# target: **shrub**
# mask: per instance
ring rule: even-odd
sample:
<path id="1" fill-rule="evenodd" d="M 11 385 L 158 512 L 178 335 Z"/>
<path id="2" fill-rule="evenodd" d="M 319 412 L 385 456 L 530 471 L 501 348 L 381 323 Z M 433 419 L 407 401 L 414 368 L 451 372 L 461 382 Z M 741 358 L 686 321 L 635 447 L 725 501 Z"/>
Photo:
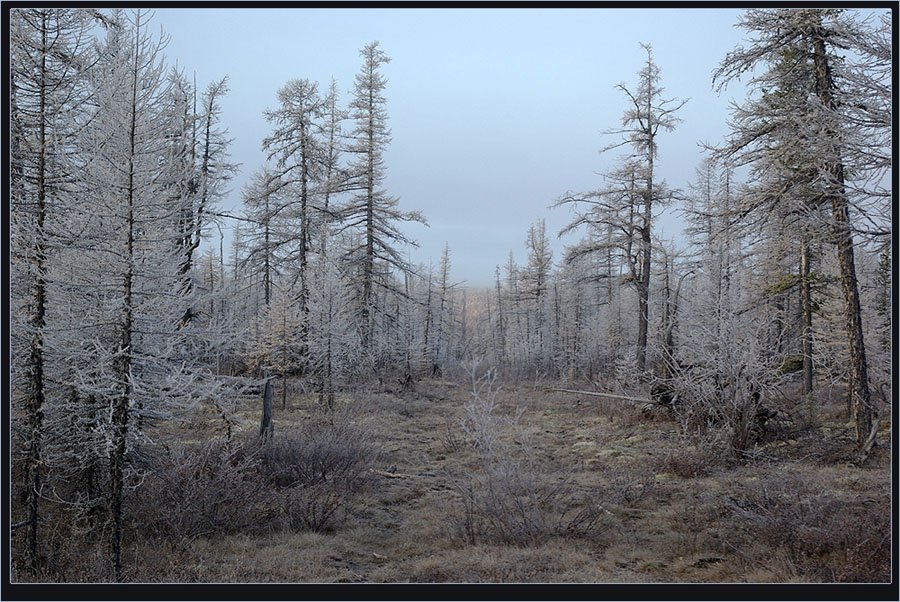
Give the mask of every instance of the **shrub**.
<path id="1" fill-rule="evenodd" d="M 262 509 L 267 493 L 256 473 L 258 461 L 250 449 L 213 440 L 197 447 L 178 445 L 168 446 L 156 458 L 155 465 L 140 485 L 131 492 L 126 501 L 135 529 L 149 534 L 162 536 L 176 541 L 214 533 L 255 531 L 264 528 L 271 516 Z"/>
<path id="2" fill-rule="evenodd" d="M 596 490 L 580 494 L 568 473 L 559 476 L 559 471 L 539 463 L 518 424 L 522 412 L 517 412 L 512 418 L 495 414 L 497 389 L 494 385 L 494 373 L 490 371 L 483 378 L 473 378 L 472 398 L 466 409 L 462 427 L 469 443 L 478 453 L 477 471 L 449 475 L 451 485 L 459 496 L 462 510 L 456 517 L 457 533 L 471 545 L 483 540 L 522 545 L 541 545 L 554 536 L 595 536 L 610 527 L 612 515 L 595 502 L 601 497 Z M 517 445 L 509 444 L 512 434 Z"/>
<path id="3" fill-rule="evenodd" d="M 785 549 L 800 574 L 816 580 L 828 582 L 886 582 L 890 580 L 891 553 L 890 499 L 887 495 L 874 498 L 837 499 L 828 493 L 804 494 L 799 491 L 803 484 L 788 478 L 780 481 L 762 484 L 756 489 L 745 490 L 738 498 L 732 498 L 732 510 L 741 520 L 745 534 L 774 548 Z"/>
<path id="4" fill-rule="evenodd" d="M 340 513 L 347 510 L 353 498 L 369 480 L 370 471 L 379 456 L 372 432 L 359 423 L 340 416 L 334 424 L 323 421 L 312 421 L 296 431 L 277 435 L 260 449 L 260 471 L 267 482 L 277 490 L 284 516 L 291 528 L 319 531 L 329 528 Z"/>
<path id="5" fill-rule="evenodd" d="M 642 470 L 617 466 L 608 469 L 609 481 L 609 490 L 608 497 L 612 503 L 633 506 L 650 496 L 656 488 L 656 476 L 653 470 L 646 469 Z"/>
<path id="6" fill-rule="evenodd" d="M 722 440 L 724 433 L 711 430 L 702 435 L 691 437 L 682 437 L 682 445 L 674 451 L 668 452 L 659 468 L 682 478 L 698 478 L 710 476 L 720 469 L 729 467 L 733 464 L 734 458 L 729 452 L 729 445 Z"/>

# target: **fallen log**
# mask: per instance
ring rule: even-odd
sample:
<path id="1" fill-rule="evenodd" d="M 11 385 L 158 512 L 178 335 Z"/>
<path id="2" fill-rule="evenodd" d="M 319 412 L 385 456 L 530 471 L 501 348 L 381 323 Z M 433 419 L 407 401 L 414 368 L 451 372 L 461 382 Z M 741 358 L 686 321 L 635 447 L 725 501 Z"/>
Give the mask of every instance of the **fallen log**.
<path id="1" fill-rule="evenodd" d="M 564 389 L 558 388 L 547 388 L 546 390 L 550 391 L 584 395 L 616 399 L 620 399 L 636 403 L 640 403 L 656 405 L 667 406 L 667 404 L 650 399 L 642 398 L 638 398 L 620 395 L 588 391 Z"/>
<path id="2" fill-rule="evenodd" d="M 870 433 L 861 448 L 858 455 L 858 463 L 861 464 L 866 461 L 873 448 L 876 444 L 877 435 L 880 424 L 880 418 L 876 418 L 873 423 Z"/>

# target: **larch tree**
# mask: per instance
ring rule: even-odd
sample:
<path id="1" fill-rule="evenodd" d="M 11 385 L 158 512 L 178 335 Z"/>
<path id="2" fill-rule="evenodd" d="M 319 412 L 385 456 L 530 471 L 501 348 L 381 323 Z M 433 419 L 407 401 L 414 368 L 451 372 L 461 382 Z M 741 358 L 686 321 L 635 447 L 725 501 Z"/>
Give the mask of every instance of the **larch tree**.
<path id="1" fill-rule="evenodd" d="M 183 205 L 188 210 L 181 214 L 179 220 L 184 232 L 181 240 L 183 257 L 179 272 L 188 291 L 191 291 L 191 270 L 194 264 L 194 256 L 202 241 L 204 229 L 215 219 L 215 206 L 228 192 L 227 186 L 237 169 L 237 165 L 228 161 L 228 147 L 231 142 L 221 124 L 221 100 L 228 92 L 228 76 L 209 83 L 203 94 L 200 113 L 194 116 L 194 123 L 199 126 L 200 132 L 192 136 L 191 153 L 192 177 L 187 180 L 188 199 Z M 192 316 L 192 308 L 188 308 L 181 323 L 189 322 Z"/>
<path id="2" fill-rule="evenodd" d="M 433 363 L 432 371 L 443 373 L 446 369 L 451 358 L 452 341 L 454 334 L 453 330 L 454 298 L 455 287 L 450 278 L 451 262 L 449 244 L 445 243 L 440 262 L 438 274 L 436 309 L 432 312 L 430 307 L 431 293 L 431 284 L 429 279 L 426 320 L 433 316 L 435 325 L 432 338 L 433 350 L 429 357 Z"/>
<path id="3" fill-rule="evenodd" d="M 91 61 L 88 34 L 94 23 L 94 14 L 87 11 L 67 9 L 17 9 L 10 11 L 10 240 L 14 283 L 22 283 L 26 288 L 12 288 L 12 341 L 16 356 L 25 361 L 13 361 L 13 402 L 23 396 L 25 413 L 24 470 L 26 516 L 25 557 L 28 570 L 37 570 L 39 547 L 39 504 L 42 490 L 44 422 L 45 406 L 48 397 L 47 366 L 47 307 L 50 300 L 50 265 L 62 240 L 53 233 L 58 226 L 57 217 L 68 211 L 71 204 L 72 181 L 78 168 L 73 155 L 74 141 L 87 116 L 82 107 L 88 93 L 85 76 Z"/>
<path id="4" fill-rule="evenodd" d="M 364 63 L 356 76 L 350 106 L 350 116 L 355 122 L 351 145 L 346 151 L 352 158 L 348 171 L 349 179 L 346 189 L 354 191 L 353 197 L 342 207 L 342 229 L 360 229 L 362 233 L 359 243 L 346 250 L 347 257 L 359 266 L 359 282 L 361 289 L 358 302 L 364 348 L 370 344 L 374 324 L 372 314 L 375 303 L 374 286 L 396 290 L 389 280 L 377 272 L 376 265 L 382 261 L 389 274 L 392 268 L 408 273 L 410 267 L 397 244 L 415 245 L 414 241 L 400 231 L 398 222 L 413 222 L 426 223 L 420 212 L 399 210 L 399 199 L 391 196 L 382 188 L 385 175 L 384 152 L 391 139 L 384 93 L 387 81 L 381 70 L 390 60 L 377 41 L 366 45 L 359 51 Z"/>
<path id="5" fill-rule="evenodd" d="M 752 186 L 733 210 L 734 214 L 743 216 L 744 227 L 756 227 L 762 219 L 777 222 L 768 225 L 769 235 L 779 239 L 771 241 L 770 249 L 780 248 L 782 266 L 773 266 L 774 281 L 765 284 L 764 293 L 778 303 L 779 313 L 775 317 L 779 326 L 778 347 L 781 352 L 784 316 L 782 305 L 786 294 L 798 290 L 801 316 L 799 329 L 800 353 L 802 360 L 803 394 L 811 394 L 813 389 L 813 266 L 817 259 L 813 254 L 818 242 L 817 232 L 823 227 L 823 192 L 816 169 L 808 160 L 809 134 L 806 127 L 817 107 L 807 102 L 815 88 L 815 68 L 810 50 L 800 45 L 783 48 L 780 60 L 765 73 L 766 89 L 758 99 L 741 108 L 733 109 L 733 136 L 719 154 L 739 165 L 749 165 Z M 753 136 L 762 136 L 766 143 L 764 148 L 748 148 L 747 142 Z M 790 250 L 797 248 L 797 257 Z"/>
<path id="6" fill-rule="evenodd" d="M 737 260 L 742 251 L 742 236 L 747 235 L 734 223 L 738 214 L 732 166 L 711 156 L 705 156 L 696 172 L 695 179 L 685 197 L 681 212 L 687 220 L 686 234 L 690 241 L 696 273 L 693 284 L 697 293 L 692 310 L 703 314 L 719 331 L 726 313 L 735 310 L 735 292 L 738 288 L 736 269 Z"/>
<path id="7" fill-rule="evenodd" d="M 249 269 L 254 282 L 257 278 L 261 286 L 264 306 L 268 307 L 272 298 L 272 283 L 283 259 L 282 247 L 284 243 L 280 236 L 283 204 L 283 188 L 274 170 L 268 167 L 263 167 L 252 174 L 242 193 L 245 217 L 243 218 L 249 224 L 243 233 L 240 259 L 236 260 L 236 267 Z"/>
<path id="8" fill-rule="evenodd" d="M 535 367 L 546 368 L 548 364 L 549 336 L 548 311 L 551 287 L 550 279 L 553 266 L 550 242 L 546 234 L 546 227 L 544 219 L 540 219 L 530 226 L 526 240 L 527 262 L 520 275 L 520 292 L 522 299 L 527 305 L 526 317 L 534 317 L 535 322 L 526 329 L 529 337 L 534 333 L 538 338 L 529 345 Z"/>
<path id="9" fill-rule="evenodd" d="M 195 171 L 187 169 L 179 176 L 171 173 L 169 133 L 174 130 L 170 78 L 167 77 L 162 52 L 166 37 L 155 38 L 148 33 L 148 13 L 115 11 L 111 17 L 117 26 L 110 28 L 91 80 L 97 110 L 82 147 L 86 158 L 78 192 L 80 204 L 71 212 L 71 226 L 93 234 L 71 257 L 67 269 L 76 274 L 79 270 L 91 286 L 80 289 L 80 302 L 90 322 L 80 329 L 78 336 L 87 341 L 88 348 L 78 350 L 84 362 L 69 375 L 82 402 L 77 411 L 90 413 L 89 421 L 82 428 L 88 443 L 83 451 L 94 455 L 105 468 L 104 507 L 108 515 L 103 532 L 108 537 L 112 578 L 121 580 L 124 500 L 129 480 L 139 470 L 130 462 L 135 448 L 150 428 L 174 415 L 189 411 L 201 401 L 223 395 L 223 384 L 198 351 L 208 336 L 201 325 L 180 322 L 195 300 L 184 290 L 180 269 L 184 258 L 179 242 L 184 232 L 177 226 L 182 203 L 171 203 L 171 181 L 195 177 Z M 71 339 L 68 345 L 85 347 L 86 343 Z M 211 198 L 217 184 L 207 183 Z"/>
<path id="10" fill-rule="evenodd" d="M 324 115 L 326 106 L 318 91 L 318 84 L 306 79 L 294 79 L 285 84 L 278 92 L 279 108 L 265 112 L 267 120 L 275 126 L 274 132 L 262 142 L 262 147 L 267 153 L 268 160 L 275 160 L 278 187 L 283 187 L 286 211 L 296 224 L 296 231 L 287 235 L 295 250 L 300 318 L 298 337 L 302 345 L 308 334 L 309 322 L 309 264 L 315 238 L 312 231 L 314 187 L 323 179 L 321 164 L 328 160 L 322 156 L 323 150 L 319 131 L 321 127 L 319 121 Z M 306 352 L 301 350 L 301 356 L 305 356 Z"/>
<path id="11" fill-rule="evenodd" d="M 646 53 L 646 61 L 639 73 L 637 89 L 632 90 L 622 83 L 616 87 L 628 98 L 628 106 L 621 119 L 622 126 L 606 133 L 621 136 L 621 140 L 604 147 L 603 152 L 627 146 L 632 150 L 621 165 L 607 174 L 608 188 L 581 195 L 566 195 L 556 202 L 556 206 L 568 204 L 587 207 L 560 234 L 585 226 L 601 230 L 599 240 L 574 248 L 569 257 L 618 249 L 629 269 L 628 282 L 637 290 L 638 302 L 636 356 L 637 369 L 641 374 L 646 370 L 652 247 L 653 208 L 668 199 L 671 193 L 656 176 L 655 169 L 658 160 L 657 142 L 660 132 L 673 131 L 679 120 L 675 114 L 688 101 L 664 98 L 659 71 L 649 45 L 641 44 Z M 608 227 L 612 232 L 612 238 L 602 237 Z"/>
<path id="12" fill-rule="evenodd" d="M 850 210 L 855 190 L 849 181 L 854 178 L 857 166 L 846 161 L 859 155 L 849 149 L 867 148 L 854 134 L 848 108 L 857 97 L 853 95 L 838 53 L 841 49 L 858 47 L 861 40 L 871 39 L 872 33 L 842 11 L 829 9 L 756 9 L 745 12 L 738 24 L 752 35 L 749 46 L 737 48 L 726 56 L 713 77 L 720 87 L 757 67 L 766 68 L 762 75 L 753 78 L 750 83 L 752 92 L 765 95 L 765 87 L 774 84 L 792 99 L 787 106 L 776 107 L 780 111 L 796 111 L 797 135 L 803 135 L 803 167 L 814 176 L 819 192 L 818 202 L 830 208 L 830 238 L 837 251 L 841 288 L 845 306 L 844 317 L 849 349 L 849 393 L 855 421 L 857 445 L 864 454 L 873 440 L 873 415 L 854 249 L 854 221 L 861 218 Z M 772 136 L 766 125 L 767 117 L 762 106 L 751 102 L 744 111 L 747 118 L 736 120 L 738 127 L 730 144 L 733 149 L 745 153 L 761 153 Z M 772 81 L 783 61 L 795 55 L 797 61 L 811 66 L 811 86 L 806 88 L 807 78 L 793 84 L 782 79 Z M 747 120 L 755 120 L 763 128 L 754 136 L 740 125 Z"/>

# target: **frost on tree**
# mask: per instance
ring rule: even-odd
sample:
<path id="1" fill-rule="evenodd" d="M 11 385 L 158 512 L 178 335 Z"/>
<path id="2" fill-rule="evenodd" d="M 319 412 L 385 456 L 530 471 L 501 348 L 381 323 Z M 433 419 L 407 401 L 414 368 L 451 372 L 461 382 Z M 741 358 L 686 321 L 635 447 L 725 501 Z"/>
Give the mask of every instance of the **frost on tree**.
<path id="1" fill-rule="evenodd" d="M 646 367 L 649 319 L 653 213 L 654 207 L 668 200 L 671 194 L 664 182 L 660 182 L 654 173 L 657 159 L 657 139 L 660 131 L 673 131 L 679 120 L 674 114 L 688 101 L 664 98 L 659 71 L 649 45 L 642 45 L 646 52 L 646 63 L 639 73 L 638 87 L 633 91 L 621 83 L 616 87 L 627 97 L 628 106 L 621 119 L 622 127 L 606 132 L 622 138 L 604 148 L 604 152 L 626 146 L 632 151 L 617 167 L 606 174 L 607 188 L 578 195 L 567 194 L 557 201 L 556 206 L 571 204 L 576 205 L 576 218 L 561 233 L 576 230 L 582 226 L 599 230 L 596 236 L 569 250 L 569 257 L 615 251 L 628 270 L 624 281 L 636 290 L 638 297 L 636 357 L 636 368 L 642 374 Z"/>
<path id="2" fill-rule="evenodd" d="M 842 48 L 859 48 L 863 57 L 882 65 L 883 28 L 873 33 L 842 10 L 802 9 L 759 9 L 747 11 L 739 24 L 753 36 L 748 47 L 738 47 L 726 57 L 714 76 L 721 86 L 761 65 L 767 69 L 749 82 L 760 99 L 736 109 L 734 134 L 729 142 L 729 152 L 753 162 L 770 154 L 767 144 L 779 139 L 777 150 L 789 154 L 792 145 L 796 150 L 786 164 L 791 173 L 803 173 L 816 184 L 808 194 L 813 203 L 831 212 L 824 223 L 830 231 L 828 239 L 837 251 L 849 356 L 849 395 L 856 424 L 857 444 L 865 454 L 873 438 L 873 415 L 855 256 L 854 227 L 868 217 L 851 212 L 851 206 L 866 206 L 874 174 L 883 173 L 883 162 L 879 160 L 884 142 L 884 122 L 879 119 L 883 112 L 885 97 L 876 71 L 862 90 L 882 90 L 871 99 L 860 98 L 856 92 L 861 70 L 845 67 L 836 54 Z M 791 57 L 802 69 L 787 69 Z M 860 133 L 881 133 L 868 140 L 860 137 Z M 854 124 L 859 125 L 861 114 L 867 127 L 854 130 Z M 808 259 L 803 258 L 804 270 L 808 273 Z"/>

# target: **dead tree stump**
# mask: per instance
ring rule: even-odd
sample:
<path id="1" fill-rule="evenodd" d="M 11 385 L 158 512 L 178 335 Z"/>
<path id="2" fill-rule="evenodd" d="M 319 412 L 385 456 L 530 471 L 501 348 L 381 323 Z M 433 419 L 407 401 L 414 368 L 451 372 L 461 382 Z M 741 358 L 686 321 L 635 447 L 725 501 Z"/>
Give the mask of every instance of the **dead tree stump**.
<path id="1" fill-rule="evenodd" d="M 266 379 L 263 394 L 263 407 L 259 437 L 261 443 L 264 443 L 272 437 L 274 430 L 272 415 L 273 387 L 270 379 Z"/>

